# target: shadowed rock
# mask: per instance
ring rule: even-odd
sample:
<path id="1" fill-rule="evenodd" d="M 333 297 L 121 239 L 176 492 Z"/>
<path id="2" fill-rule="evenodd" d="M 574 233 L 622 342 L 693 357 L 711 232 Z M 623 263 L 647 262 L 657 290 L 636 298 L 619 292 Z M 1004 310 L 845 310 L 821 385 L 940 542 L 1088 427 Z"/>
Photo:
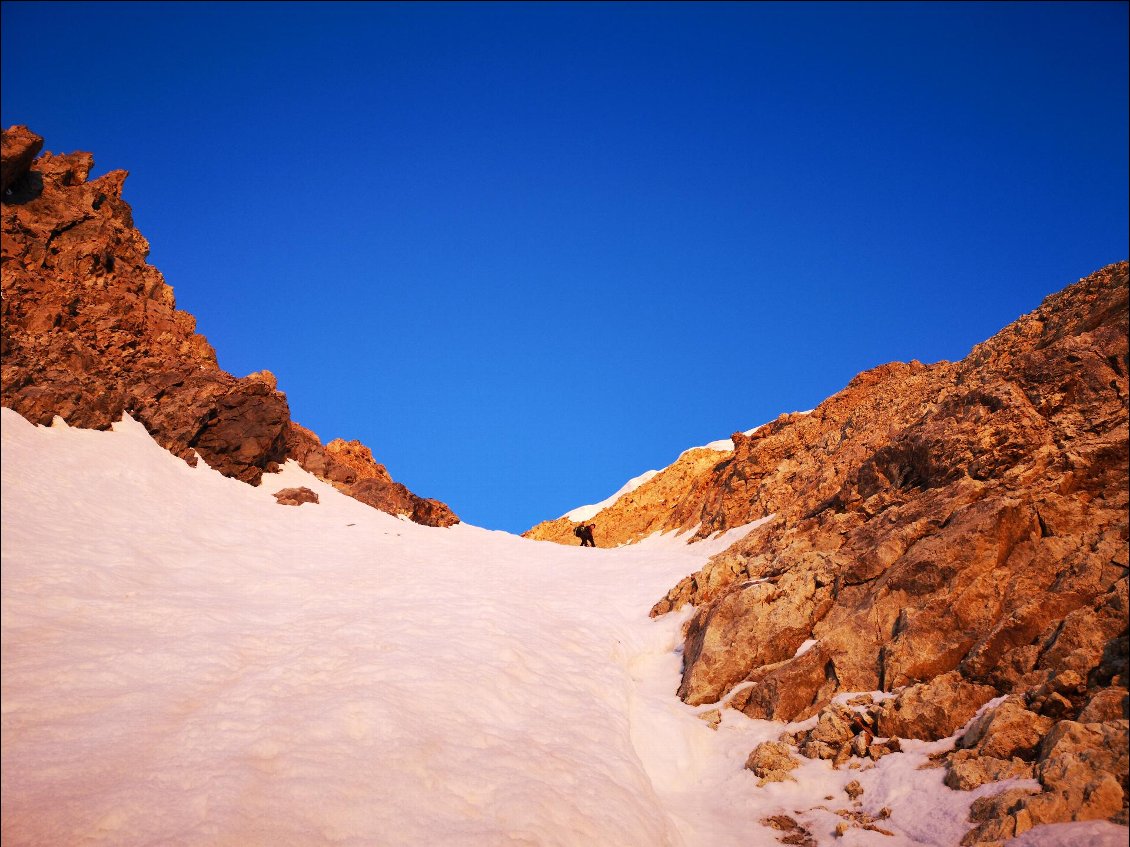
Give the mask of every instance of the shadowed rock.
<path id="1" fill-rule="evenodd" d="M 3 133 L 0 145 L 0 192 L 7 197 L 10 188 L 28 173 L 31 164 L 43 146 L 43 139 L 24 126 L 14 126 Z"/>

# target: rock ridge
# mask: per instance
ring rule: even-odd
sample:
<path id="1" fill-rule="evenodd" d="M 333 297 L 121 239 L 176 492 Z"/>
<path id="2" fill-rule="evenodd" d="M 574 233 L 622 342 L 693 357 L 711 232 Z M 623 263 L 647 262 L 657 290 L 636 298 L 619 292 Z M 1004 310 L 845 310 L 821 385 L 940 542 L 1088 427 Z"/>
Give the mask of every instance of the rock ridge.
<path id="1" fill-rule="evenodd" d="M 1041 788 L 975 804 L 968 844 L 996 844 L 1037 824 L 1099 817 L 1127 823 L 1127 737 L 1128 395 L 1128 265 L 1120 261 L 1067 286 L 955 362 L 886 364 L 860 374 L 811 412 L 785 415 L 747 434 L 734 433 L 732 452 L 690 453 L 591 518 L 602 546 L 630 542 L 656 532 L 688 533 L 693 540 L 754 523 L 750 532 L 657 600 L 654 617 L 692 604 L 694 612 L 685 627 L 680 697 L 693 706 L 717 703 L 755 718 L 797 722 L 817 717 L 819 732 L 781 741 L 803 755 L 842 764 L 896 752 L 898 738 L 944 740 L 981 714 L 938 765 L 947 769 L 946 785 L 962 790 L 1015 775 L 1038 780 Z M 749 755 L 757 776 L 789 771 L 784 749 L 776 742 Z M 878 690 L 890 699 L 864 707 L 865 717 L 846 718 L 839 697 Z M 536 526 L 526 536 L 573 544 L 571 521 L 563 518 Z"/>
<path id="2" fill-rule="evenodd" d="M 197 332 L 194 316 L 176 308 L 173 290 L 147 261 L 149 244 L 133 225 L 132 211 L 121 195 L 127 172 L 119 169 L 90 181 L 93 155 L 40 153 L 44 140 L 24 126 L 13 126 L 2 134 L 2 374 L 0 401 L 34 423 L 47 426 L 57 415 L 73 426 L 104 429 L 127 413 L 142 423 L 158 443 L 192 464 L 198 456 L 224 475 L 255 485 L 289 458 L 346 493 L 382 510 L 433 526 L 449 526 L 459 520 L 443 502 L 421 498 L 393 480 L 366 448 L 349 451 L 322 445 L 315 435 L 292 421 L 287 401 L 269 370 L 238 378 L 220 368 L 208 339 Z"/>
<path id="3" fill-rule="evenodd" d="M 879 691 L 896 695 L 846 735 L 800 741 L 803 755 L 834 759 L 869 753 L 875 736 L 940 740 L 958 731 L 982 706 L 989 710 L 943 762 L 950 787 L 967 788 L 1019 774 L 1040 780 L 1041 790 L 978 806 L 966 844 L 995 844 L 1039 823 L 1100 818 L 1127 823 L 1127 681 L 1128 450 L 1127 263 L 1121 261 L 1070 285 L 973 350 L 960 362 L 889 364 L 862 374 L 808 415 L 783 417 L 747 437 L 736 435 L 733 457 L 710 468 L 669 520 L 674 524 L 700 523 L 699 536 L 776 515 L 671 589 L 652 609 L 653 617 L 692 603 L 696 610 L 686 626 L 680 697 L 690 704 L 723 703 L 752 717 L 791 721 L 828 717 L 841 693 Z"/>

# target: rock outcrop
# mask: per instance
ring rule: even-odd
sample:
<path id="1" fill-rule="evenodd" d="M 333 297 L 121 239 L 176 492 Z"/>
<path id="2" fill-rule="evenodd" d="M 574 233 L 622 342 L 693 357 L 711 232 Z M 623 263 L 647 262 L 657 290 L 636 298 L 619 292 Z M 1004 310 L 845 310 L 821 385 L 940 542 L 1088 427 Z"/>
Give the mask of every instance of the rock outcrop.
<path id="1" fill-rule="evenodd" d="M 751 770 L 759 779 L 759 785 L 763 785 L 769 782 L 779 782 L 787 780 L 795 781 L 790 772 L 799 766 L 799 761 L 793 758 L 791 748 L 785 743 L 778 741 L 768 741 L 760 744 L 749 754 L 745 765 L 746 769 Z"/>
<path id="2" fill-rule="evenodd" d="M 1125 822 L 1127 789 L 1125 761 L 1100 752 L 1125 735 L 1127 674 L 1128 456 L 1127 263 L 1121 262 L 1072 284 L 956 362 L 888 364 L 862 374 L 812 412 L 784 415 L 750 433 L 733 435 L 733 451 L 685 457 L 594 517 L 602 543 L 632 541 L 657 531 L 692 531 L 694 539 L 760 521 L 745 537 L 671 589 L 651 610 L 658 616 L 692 603 L 696 609 L 685 630 L 683 678 L 678 694 L 691 705 L 719 702 L 753 717 L 792 721 L 821 715 L 817 735 L 795 740 L 802 755 L 838 760 L 889 753 L 899 737 L 934 740 L 950 736 L 985 708 L 947 763 L 952 787 L 969 787 L 1014 774 L 1039 778 L 1044 793 L 978 806 L 978 843 L 1043 822 L 1101 816 Z M 898 695 L 869 710 L 866 723 L 836 711 L 832 701 L 839 693 L 879 690 Z M 562 519 L 537 526 L 526 535 L 570 544 L 572 522 Z M 1071 734 L 1072 744 L 1091 745 L 1068 762 L 1051 751 L 1070 724 L 1089 728 Z"/>
<path id="3" fill-rule="evenodd" d="M 451 526 L 459 521 L 453 512 L 442 502 L 417 496 L 402 484 L 394 481 L 384 466 L 375 461 L 369 448 L 357 441 L 334 440 L 323 446 L 317 436 L 309 430 L 292 422 L 288 435 L 287 445 L 288 455 L 296 459 L 306 469 L 350 496 L 387 513 L 405 516 L 415 522 L 431 526 Z"/>
<path id="4" fill-rule="evenodd" d="M 306 486 L 281 489 L 273 494 L 277 502 L 281 505 L 288 505 L 299 506 L 305 503 L 311 503 L 315 504 L 319 503 L 319 498 L 317 494 Z"/>
<path id="5" fill-rule="evenodd" d="M 956 363 L 886 365 L 859 376 L 809 415 L 784 417 L 748 436 L 735 435 L 733 456 L 716 464 L 669 516 L 670 528 L 699 524 L 698 536 L 774 516 L 671 590 L 652 610 L 656 616 L 692 603 L 697 609 L 687 625 L 680 696 L 692 705 L 722 701 L 752 717 L 791 720 L 823 715 L 840 692 L 882 690 L 899 694 L 874 710 L 872 726 L 844 725 L 834 741 L 804 740 L 820 759 L 868 751 L 876 735 L 933 740 L 954 734 L 989 700 L 1005 698 L 970 726 L 953 756 L 951 786 L 972 787 L 985 780 L 1031 772 L 1045 791 L 983 809 L 972 843 L 987 843 L 1042 822 L 1103 817 L 1126 822 L 1126 760 L 1108 752 L 1126 742 L 1128 445 L 1127 264 L 1120 262 L 1067 287 Z M 1084 752 L 1055 753 L 1062 738 Z"/>
<path id="6" fill-rule="evenodd" d="M 959 670 L 965 679 L 1004 691 L 1044 670 L 1091 672 L 1109 642 L 1126 629 L 1127 268 L 1123 262 L 1075 284 L 973 351 L 961 364 L 888 365 L 861 376 L 809 415 L 782 419 L 737 442 L 732 460 L 714 469 L 701 523 L 720 530 L 775 513 L 775 517 L 673 589 L 653 610 L 658 615 L 689 602 L 699 607 L 688 631 L 683 696 L 693 704 L 718 700 L 732 685 L 762 673 L 747 711 L 787 719 L 814 713 L 839 690 L 892 690 Z M 768 695 L 775 680 L 787 681 L 794 707 Z M 818 644 L 799 657 L 792 654 L 809 638 Z"/>
<path id="7" fill-rule="evenodd" d="M 320 449 L 316 436 L 291 422 L 288 402 L 267 370 L 238 379 L 218 366 L 213 348 L 196 330 L 194 317 L 176 308 L 173 293 L 158 270 L 147 263 L 149 244 L 133 225 L 131 209 L 121 196 L 127 172 L 118 170 L 89 181 L 94 158 L 87 153 L 37 155 L 44 141 L 24 126 L 3 131 L 2 282 L 2 379 L 0 401 L 36 424 L 49 424 L 57 414 L 72 426 L 103 429 L 127 413 L 140 421 L 161 445 L 193 464 L 198 456 L 221 473 L 256 485 L 290 456 L 316 474 L 327 478 L 339 464 L 331 457 L 321 466 L 302 461 Z M 354 495 L 377 508 L 442 527 L 459 521 L 443 503 L 420 499 L 392 480 L 367 452 L 369 486 Z"/>

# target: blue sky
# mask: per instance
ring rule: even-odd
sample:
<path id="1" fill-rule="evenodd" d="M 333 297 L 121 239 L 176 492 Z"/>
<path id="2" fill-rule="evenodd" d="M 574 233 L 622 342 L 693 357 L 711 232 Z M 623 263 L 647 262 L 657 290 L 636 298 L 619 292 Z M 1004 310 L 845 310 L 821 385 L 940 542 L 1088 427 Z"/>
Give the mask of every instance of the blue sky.
<path id="1" fill-rule="evenodd" d="M 28 124 L 55 152 L 92 151 L 98 172 L 127 168 L 125 196 L 180 307 L 194 314 L 225 368 L 239 376 L 265 368 L 276 373 L 295 418 L 323 438 L 357 438 L 415 492 L 444 500 L 471 524 L 516 531 L 607 496 L 633 475 L 669 464 L 685 449 L 820 403 L 862 370 L 890 361 L 955 359 L 1066 284 L 1128 254 L 1127 3 L 726 4 L 2 3 L 2 124 Z"/>

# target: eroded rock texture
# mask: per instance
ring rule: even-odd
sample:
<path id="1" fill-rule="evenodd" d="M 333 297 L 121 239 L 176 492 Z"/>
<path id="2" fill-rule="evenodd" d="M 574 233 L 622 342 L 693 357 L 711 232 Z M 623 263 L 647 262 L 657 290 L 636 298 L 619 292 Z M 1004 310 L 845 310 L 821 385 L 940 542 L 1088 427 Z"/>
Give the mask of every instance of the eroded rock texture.
<path id="1" fill-rule="evenodd" d="M 1069 286 L 955 363 L 886 365 L 861 375 L 810 414 L 786 416 L 748 436 L 734 435 L 735 451 L 694 482 L 695 495 L 674 505 L 669 527 L 700 525 L 699 535 L 775 516 L 670 591 L 652 610 L 656 616 L 690 603 L 698 607 L 687 628 L 680 696 L 692 705 L 725 700 L 751 717 L 796 720 L 820 713 L 840 691 L 900 691 L 875 716 L 874 735 L 934 739 L 951 735 L 993 698 L 1007 697 L 975 725 L 959 757 L 954 785 L 978 784 L 983 775 L 1033 771 L 1046 789 L 1039 799 L 1012 799 L 1005 810 L 980 809 L 980 843 L 1040 822 L 1105 816 L 1126 822 L 1126 761 L 1105 752 L 1125 743 L 1127 668 L 1127 266 L 1124 261 Z M 1078 744 L 1091 752 L 1057 754 Z"/>
<path id="2" fill-rule="evenodd" d="M 317 438 L 291 423 L 288 402 L 267 370 L 238 379 L 219 368 L 213 348 L 195 329 L 195 318 L 176 308 L 173 293 L 158 270 L 147 263 L 149 244 L 133 225 L 130 207 L 121 197 L 126 171 L 114 171 L 88 181 L 94 158 L 88 153 L 38 155 L 44 141 L 24 126 L 3 131 L 2 280 L 2 380 L 0 401 L 36 424 L 49 424 L 57 414 L 72 426 L 104 429 L 127 413 L 140 421 L 160 444 L 191 463 L 197 454 L 221 473 L 255 485 L 290 456 L 301 459 L 317 450 L 307 445 L 301 456 L 289 449 L 298 441 Z M 387 472 L 368 455 L 373 490 L 358 498 L 381 509 L 435 525 L 448 525 L 458 520 L 443 503 L 422 500 L 388 478 Z"/>

